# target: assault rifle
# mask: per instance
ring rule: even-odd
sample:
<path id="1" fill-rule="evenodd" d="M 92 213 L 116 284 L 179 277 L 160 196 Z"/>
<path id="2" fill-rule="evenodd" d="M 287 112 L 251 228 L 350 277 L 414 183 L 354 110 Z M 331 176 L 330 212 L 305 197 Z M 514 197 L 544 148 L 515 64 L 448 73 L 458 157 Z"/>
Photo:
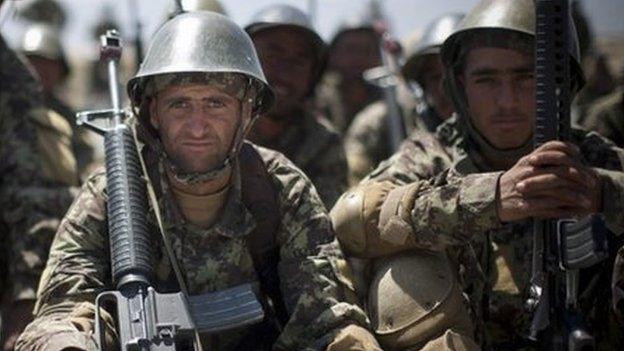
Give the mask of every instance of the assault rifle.
<path id="1" fill-rule="evenodd" d="M 258 322 L 264 318 L 264 312 L 249 283 L 218 292 L 189 296 L 184 291 L 176 293 L 158 293 L 152 284 L 153 272 L 152 250 L 158 237 L 148 232 L 147 219 L 148 212 L 145 180 L 142 176 L 142 168 L 131 128 L 122 122 L 127 113 L 121 109 L 117 73 L 119 60 L 121 56 L 121 41 L 116 31 L 110 29 L 101 39 L 100 59 L 107 64 L 112 109 L 82 112 L 77 115 L 78 124 L 83 124 L 104 137 L 108 200 L 107 213 L 112 272 L 112 278 L 117 290 L 102 292 L 96 299 L 95 336 L 100 350 L 106 350 L 104 324 L 100 311 L 101 307 L 109 310 L 116 319 L 119 349 L 126 351 L 164 351 L 194 349 L 202 350 L 199 333 L 213 333 Z M 104 128 L 92 122 L 97 119 L 108 120 L 108 127 Z"/>
<path id="2" fill-rule="evenodd" d="M 399 80 L 400 73 L 400 46 L 397 41 L 392 40 L 387 28 L 383 24 L 379 23 L 374 27 L 380 37 L 380 53 L 382 61 L 382 66 L 372 68 L 364 72 L 364 79 L 369 82 L 376 85 L 381 88 L 387 109 L 387 118 L 386 122 L 388 133 L 388 139 L 390 148 L 393 153 L 397 151 L 402 141 L 406 138 L 407 130 L 403 114 L 397 100 L 396 88 Z"/>
<path id="3" fill-rule="evenodd" d="M 590 216 L 580 220 L 566 219 L 534 221 L 532 274 L 531 281 L 531 298 L 528 305 L 535 308 L 529 338 L 537 343 L 539 349 L 561 351 L 589 351 L 595 349 L 595 340 L 588 329 L 578 305 L 579 270 L 593 266 L 606 258 L 608 254 L 607 248 L 606 229 L 601 218 L 597 216 Z M 570 141 L 570 57 L 568 50 L 572 26 L 568 0 L 535 0 L 536 22 L 535 67 L 536 77 L 536 118 L 533 143 L 537 147 L 551 140 Z"/>

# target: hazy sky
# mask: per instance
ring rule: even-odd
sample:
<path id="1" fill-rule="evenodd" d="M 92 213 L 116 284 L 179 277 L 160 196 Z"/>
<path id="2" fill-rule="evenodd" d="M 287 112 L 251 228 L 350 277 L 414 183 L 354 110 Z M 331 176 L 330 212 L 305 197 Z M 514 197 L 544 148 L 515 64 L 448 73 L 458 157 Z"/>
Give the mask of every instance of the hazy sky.
<path id="1" fill-rule="evenodd" d="M 135 1 L 143 28 L 142 32 L 145 43 L 163 19 L 173 0 L 58 0 L 69 12 L 69 18 L 63 37 L 65 47 L 76 55 L 84 56 L 94 54 L 94 44 L 89 41 L 91 29 L 102 16 L 107 6 L 120 24 L 122 35 L 130 39 L 134 35 L 133 18 L 129 15 L 130 1 Z M 404 38 L 416 29 L 424 27 L 429 21 L 446 12 L 464 12 L 477 3 L 477 0 L 380 0 L 383 10 L 391 22 L 393 33 L 399 38 Z M 583 7 L 595 32 L 600 35 L 620 35 L 624 38 L 624 0 L 583 0 Z M 330 38 L 335 28 L 343 18 L 354 12 L 358 12 L 369 2 L 365 0 L 316 0 L 316 14 L 315 23 L 322 36 L 326 39 Z M 222 2 L 231 17 L 239 24 L 245 25 L 254 13 L 266 6 L 275 3 L 287 3 L 307 11 L 312 0 L 223 0 Z M 22 34 L 25 27 L 12 16 L 14 6 L 23 6 L 28 0 L 21 1 L 6 1 L 0 16 L 0 27 L 3 34 L 14 46 Z"/>

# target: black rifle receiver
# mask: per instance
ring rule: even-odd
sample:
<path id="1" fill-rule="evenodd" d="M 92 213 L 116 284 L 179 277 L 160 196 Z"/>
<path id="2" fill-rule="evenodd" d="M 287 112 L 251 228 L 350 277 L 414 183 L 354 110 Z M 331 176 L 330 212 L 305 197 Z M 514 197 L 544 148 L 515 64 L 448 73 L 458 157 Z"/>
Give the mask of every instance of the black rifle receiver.
<path id="1" fill-rule="evenodd" d="M 587 329 L 577 303 L 579 273 L 579 269 L 590 267 L 607 257 L 606 234 L 604 224 L 599 216 L 590 216 L 581 220 L 567 219 L 534 221 L 532 285 L 531 289 L 532 297 L 529 301 L 529 306 L 535 307 L 529 338 L 537 342 L 541 349 L 550 350 L 589 351 L 594 349 L 594 339 Z M 534 143 L 535 149 L 548 141 L 557 140 L 566 141 L 570 140 L 570 82 L 571 62 L 568 50 L 571 38 L 570 30 L 575 27 L 570 23 L 570 9 L 569 0 L 535 0 L 536 22 L 535 58 L 536 102 L 536 117 L 534 133 Z"/>
<path id="2" fill-rule="evenodd" d="M 186 349 L 201 350 L 201 344 L 198 337 L 199 333 L 211 333 L 255 323 L 263 319 L 265 313 L 248 283 L 225 290 L 188 297 L 184 292 L 164 294 L 158 293 L 152 285 L 153 273 L 153 247 L 158 238 L 148 231 L 147 220 L 148 211 L 145 180 L 131 127 L 123 123 L 126 113 L 121 107 L 117 75 L 117 69 L 121 54 L 121 41 L 117 31 L 109 30 L 101 39 L 101 60 L 107 63 L 112 108 L 107 110 L 82 112 L 77 115 L 79 125 L 84 125 L 104 136 L 108 200 L 107 211 L 112 277 L 117 290 L 100 293 L 96 300 L 96 339 L 100 350 L 106 350 L 104 327 L 100 310 L 104 307 L 115 310 L 117 332 L 120 350 L 168 351 Z M 106 129 L 91 122 L 96 119 L 104 119 L 110 123 Z"/>

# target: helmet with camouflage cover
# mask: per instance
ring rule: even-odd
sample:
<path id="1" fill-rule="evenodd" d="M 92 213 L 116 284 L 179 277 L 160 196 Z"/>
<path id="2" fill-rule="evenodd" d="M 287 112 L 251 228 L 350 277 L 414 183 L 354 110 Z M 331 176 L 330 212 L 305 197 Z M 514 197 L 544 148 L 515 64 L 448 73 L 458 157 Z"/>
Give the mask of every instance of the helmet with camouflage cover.
<path id="1" fill-rule="evenodd" d="M 271 29 L 281 28 L 297 30 L 307 35 L 313 45 L 316 58 L 316 66 L 317 68 L 324 63 L 326 54 L 326 44 L 313 27 L 310 18 L 302 11 L 292 6 L 283 4 L 277 4 L 265 8 L 254 15 L 249 23 L 245 26 L 245 31 L 251 36 L 259 32 Z"/>
<path id="2" fill-rule="evenodd" d="M 148 145 L 154 146 L 161 159 L 169 168 L 180 182 L 190 184 L 214 179 L 230 168 L 233 161 L 237 156 L 245 134 L 251 125 L 253 119 L 270 108 L 274 100 L 274 95 L 265 78 L 252 42 L 245 31 L 225 16 L 213 12 L 199 11 L 185 13 L 177 16 L 165 23 L 152 38 L 145 59 L 137 73 L 127 84 L 127 91 L 133 106 L 138 109 L 139 122 L 148 133 L 144 133 Z M 168 158 L 157 138 L 149 138 L 157 135 L 149 122 L 148 102 L 155 94 L 170 85 L 191 84 L 207 84 L 217 87 L 238 99 L 242 104 L 241 114 L 246 122 L 239 125 L 228 154 L 218 167 L 207 172 L 195 173 L 184 173 Z"/>
<path id="3" fill-rule="evenodd" d="M 466 16 L 459 25 L 458 29 L 443 43 L 441 51 L 442 60 L 447 70 L 447 86 L 454 100 L 460 98 L 455 76 L 461 68 L 460 60 L 462 55 L 462 47 L 467 45 L 472 38 L 491 35 L 514 35 L 518 40 L 495 43 L 496 39 L 488 40 L 492 45 L 506 45 L 511 48 L 519 39 L 529 43 L 532 49 L 535 36 L 535 5 L 533 0 L 481 0 Z M 568 49 L 572 62 L 571 70 L 574 87 L 579 90 L 584 83 L 584 78 L 580 63 L 580 52 L 575 28 L 570 29 L 571 36 Z M 573 20 L 569 23 L 574 26 Z"/>
<path id="4" fill-rule="evenodd" d="M 33 24 L 26 31 L 21 44 L 20 51 L 27 56 L 37 56 L 52 60 L 60 60 L 63 71 L 63 76 L 67 76 L 69 73 L 69 67 L 62 46 L 58 29 L 50 25 L 44 24 Z"/>
<path id="5" fill-rule="evenodd" d="M 413 79 L 418 80 L 421 74 L 422 66 L 425 57 L 429 55 L 436 55 L 440 53 L 440 48 L 447 37 L 453 33 L 464 16 L 464 14 L 454 13 L 448 13 L 437 18 L 427 26 L 420 40 L 409 43 L 406 47 L 406 54 L 405 52 L 406 61 L 400 70 L 403 76 Z"/>

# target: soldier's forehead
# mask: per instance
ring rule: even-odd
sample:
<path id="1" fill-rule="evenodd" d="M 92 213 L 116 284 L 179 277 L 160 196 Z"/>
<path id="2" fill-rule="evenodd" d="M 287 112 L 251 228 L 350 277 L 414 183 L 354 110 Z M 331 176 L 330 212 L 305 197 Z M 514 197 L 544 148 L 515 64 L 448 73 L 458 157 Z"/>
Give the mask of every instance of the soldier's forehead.
<path id="1" fill-rule="evenodd" d="M 242 99 L 245 93 L 247 86 L 247 81 L 243 75 L 234 73 L 201 73 L 192 72 L 188 73 L 179 73 L 160 75 L 153 77 L 147 85 L 146 90 L 147 96 L 153 95 L 171 86 L 200 85 L 208 86 L 222 91 L 238 99 Z"/>

